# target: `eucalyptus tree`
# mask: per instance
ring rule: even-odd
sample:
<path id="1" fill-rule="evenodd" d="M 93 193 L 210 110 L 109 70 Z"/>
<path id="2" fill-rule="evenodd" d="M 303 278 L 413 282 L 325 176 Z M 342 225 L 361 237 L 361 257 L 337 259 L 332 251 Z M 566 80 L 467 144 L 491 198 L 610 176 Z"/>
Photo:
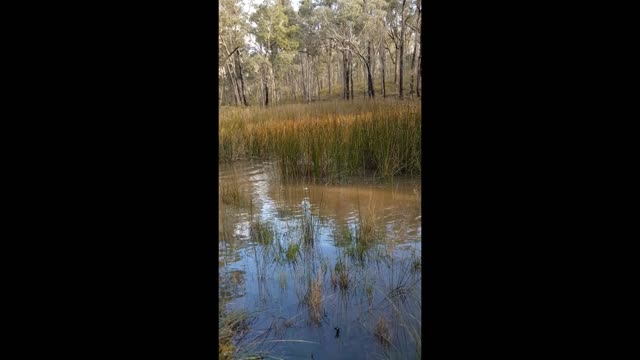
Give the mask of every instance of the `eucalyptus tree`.
<path id="1" fill-rule="evenodd" d="M 313 80 L 312 67 L 313 59 L 317 57 L 320 53 L 319 48 L 320 37 L 318 32 L 319 26 L 316 16 L 314 16 L 314 5 L 311 0 L 302 0 L 299 7 L 298 13 L 300 24 L 300 38 L 301 42 L 298 50 L 301 68 L 302 86 L 303 94 L 306 101 L 310 103 L 312 96 L 312 78 Z"/>
<path id="2" fill-rule="evenodd" d="M 403 86 L 404 74 L 404 57 L 405 43 L 406 21 L 406 17 L 405 17 L 407 5 L 407 0 L 401 0 L 400 15 L 400 34 L 399 43 L 400 45 L 398 58 L 399 64 L 398 66 L 399 70 L 398 79 L 399 77 L 399 98 L 403 100 L 404 92 Z"/>
<path id="3" fill-rule="evenodd" d="M 290 59 L 286 52 L 295 51 L 298 46 L 298 42 L 295 37 L 298 30 L 298 25 L 289 25 L 289 19 L 284 12 L 285 8 L 282 1 L 265 0 L 265 2 L 257 7 L 256 11 L 251 17 L 251 21 L 254 26 L 252 32 L 255 37 L 257 47 L 255 50 L 262 58 L 260 65 L 260 73 L 262 80 L 263 96 L 263 105 L 269 106 L 269 85 L 275 95 L 274 98 L 277 99 L 278 93 L 274 68 L 279 62 L 285 62 Z"/>
<path id="4" fill-rule="evenodd" d="M 386 3 L 382 0 L 363 0 L 363 7 L 362 20 L 364 24 L 363 29 L 363 37 L 360 41 L 353 44 L 354 50 L 362 59 L 366 66 L 367 74 L 367 85 L 369 97 L 375 97 L 375 91 L 373 77 L 375 58 L 375 51 L 380 48 L 374 45 L 380 41 L 379 34 L 384 25 L 384 18 L 386 14 Z M 361 43 L 366 50 L 360 48 Z"/>
<path id="5" fill-rule="evenodd" d="M 220 100 L 226 99 L 237 104 L 248 105 L 248 99 L 253 99 L 262 104 L 278 103 L 285 97 L 308 102 L 318 99 L 324 86 L 328 83 L 328 95 L 332 95 L 336 83 L 343 82 L 343 99 L 354 99 L 354 77 L 363 84 L 364 95 L 373 99 L 376 95 L 375 83 L 379 72 L 382 97 L 387 97 L 387 56 L 394 65 L 394 82 L 398 87 L 398 96 L 402 98 L 407 75 L 409 75 L 409 96 L 420 95 L 421 58 L 420 53 L 421 0 L 300 0 L 298 11 L 293 10 L 290 0 L 262 0 L 251 16 L 244 12 L 238 0 L 221 0 L 219 26 L 219 77 L 221 81 Z M 405 63 L 410 63 L 410 69 L 405 69 Z"/>
<path id="6" fill-rule="evenodd" d="M 222 80 L 222 85 L 221 94 L 224 94 L 224 80 L 226 76 L 229 80 L 231 89 L 232 89 L 235 103 L 238 104 L 248 105 L 246 94 L 246 89 L 243 72 L 243 54 L 246 50 L 244 39 L 248 31 L 248 26 L 246 15 L 235 0 L 221 0 L 219 4 L 219 32 L 218 36 L 219 48 L 219 76 Z"/>
<path id="7" fill-rule="evenodd" d="M 420 96 L 419 88 L 420 80 L 420 71 L 421 57 L 420 50 L 421 42 L 420 44 L 421 28 L 421 17 L 422 11 L 421 0 L 416 0 L 414 13 L 407 18 L 406 25 L 413 30 L 413 47 L 410 71 L 411 75 L 410 80 L 410 96 L 413 97 L 414 91 L 414 78 L 415 80 L 415 92 L 417 96 Z M 416 65 L 416 56 L 418 56 L 418 60 Z"/>
<path id="8" fill-rule="evenodd" d="M 362 34 L 365 27 L 362 21 L 363 4 L 363 0 L 338 0 L 329 7 L 325 7 L 318 12 L 318 15 L 321 19 L 321 24 L 325 30 L 324 34 L 336 50 L 342 53 L 343 85 L 343 99 L 353 98 L 354 94 L 353 87 L 353 57 L 354 45 Z"/>

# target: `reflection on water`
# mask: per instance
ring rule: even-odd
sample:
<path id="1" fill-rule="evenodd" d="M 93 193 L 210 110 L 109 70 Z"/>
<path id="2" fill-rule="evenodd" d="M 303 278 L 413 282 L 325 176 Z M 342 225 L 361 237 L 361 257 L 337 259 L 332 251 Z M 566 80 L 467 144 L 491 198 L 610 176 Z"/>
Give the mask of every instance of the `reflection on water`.
<path id="1" fill-rule="evenodd" d="M 397 178 L 391 183 L 381 183 L 371 178 L 351 179 L 349 183 L 337 185 L 283 181 L 275 164 L 240 163 L 233 165 L 219 165 L 220 190 L 219 205 L 219 294 L 228 311 L 247 311 L 252 317 L 251 329 L 238 344 L 238 349 L 246 355 L 262 354 L 282 358 L 348 359 L 381 358 L 415 358 L 421 355 L 421 245 L 420 179 Z"/>

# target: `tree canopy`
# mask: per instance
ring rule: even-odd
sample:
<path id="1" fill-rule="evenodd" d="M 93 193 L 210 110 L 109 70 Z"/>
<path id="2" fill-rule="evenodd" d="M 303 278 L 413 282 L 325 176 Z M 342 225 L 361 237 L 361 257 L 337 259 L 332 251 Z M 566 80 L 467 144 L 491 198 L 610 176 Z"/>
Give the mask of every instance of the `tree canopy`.
<path id="1" fill-rule="evenodd" d="M 219 5 L 219 62 L 220 104 L 267 106 L 287 101 L 312 101 L 339 96 L 346 100 L 354 98 L 356 86 L 363 90 L 357 92 L 371 98 L 376 96 L 376 88 L 382 96 L 405 97 L 406 77 L 410 78 L 409 97 L 420 96 L 421 58 L 420 54 L 421 0 L 298 0 L 296 11 L 290 0 L 254 0 L 259 2 L 249 9 L 238 0 L 220 0 Z M 388 72 L 393 72 L 393 83 L 386 84 L 390 79 Z"/>

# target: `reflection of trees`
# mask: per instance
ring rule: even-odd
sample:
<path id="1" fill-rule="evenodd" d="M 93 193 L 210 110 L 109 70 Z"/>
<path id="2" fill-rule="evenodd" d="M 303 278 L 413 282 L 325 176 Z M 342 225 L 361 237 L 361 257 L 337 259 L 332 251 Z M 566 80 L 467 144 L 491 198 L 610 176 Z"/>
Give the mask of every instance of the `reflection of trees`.
<path id="1" fill-rule="evenodd" d="M 242 259 L 240 253 L 240 251 L 235 242 L 230 242 L 220 241 L 219 244 L 219 267 L 221 268 L 225 266 L 230 263 L 238 262 Z"/>
<path id="2" fill-rule="evenodd" d="M 219 247 L 218 251 L 219 259 L 219 268 L 228 265 L 226 264 L 237 262 L 241 260 L 240 250 L 243 248 L 243 242 L 239 240 L 237 228 L 239 224 L 239 219 L 229 214 L 225 213 L 224 216 L 220 215 L 221 219 L 219 223 L 222 224 L 219 229 L 218 245 Z"/>
<path id="3" fill-rule="evenodd" d="M 368 184 L 359 185 L 349 184 L 338 186 L 329 186 L 300 182 L 284 183 L 279 186 L 270 186 L 269 195 L 278 205 L 278 216 L 284 219 L 301 215 L 303 211 L 300 205 L 305 200 L 311 202 L 311 210 L 321 219 L 334 219 L 339 222 L 346 220 L 353 223 L 361 210 L 371 208 L 379 209 L 377 214 L 384 223 L 406 223 L 411 228 L 419 225 L 418 217 L 421 213 L 417 198 L 414 192 L 415 186 L 412 182 L 404 183 L 400 181 L 393 188 L 376 186 Z"/>
<path id="4" fill-rule="evenodd" d="M 220 299 L 227 301 L 243 296 L 245 292 L 246 275 L 245 271 L 239 270 L 226 270 L 228 271 L 221 272 L 219 276 L 219 295 Z"/>

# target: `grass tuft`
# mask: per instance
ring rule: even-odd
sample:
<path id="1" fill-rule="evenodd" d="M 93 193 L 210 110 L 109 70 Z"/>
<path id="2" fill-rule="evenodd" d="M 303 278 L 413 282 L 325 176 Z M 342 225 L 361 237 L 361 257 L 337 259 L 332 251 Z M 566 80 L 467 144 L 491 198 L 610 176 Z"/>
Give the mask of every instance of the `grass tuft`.
<path id="1" fill-rule="evenodd" d="M 341 291 L 346 291 L 349 287 L 350 282 L 349 269 L 345 262 L 342 261 L 342 259 L 339 259 L 335 266 L 335 274 L 337 279 L 337 283 Z M 333 284 L 333 278 L 332 281 Z"/>
<path id="2" fill-rule="evenodd" d="M 317 325 L 321 323 L 322 317 L 321 311 L 322 309 L 322 305 L 323 283 L 322 274 L 318 272 L 318 275 L 316 279 L 309 278 L 307 292 L 304 298 L 304 302 L 308 305 L 310 319 L 312 323 Z"/>
<path id="3" fill-rule="evenodd" d="M 391 331 L 386 319 L 382 316 L 380 316 L 377 322 L 374 330 L 374 334 L 376 338 L 384 347 L 388 347 L 391 343 Z"/>
<path id="4" fill-rule="evenodd" d="M 286 253 L 286 257 L 287 261 L 291 262 L 295 262 L 300 252 L 300 248 L 299 244 L 295 243 L 290 243 L 287 247 Z"/>
<path id="5" fill-rule="evenodd" d="M 251 223 L 250 232 L 250 236 L 253 241 L 260 244 L 267 245 L 272 244 L 275 237 L 275 232 L 273 226 L 259 221 L 255 221 Z"/>

